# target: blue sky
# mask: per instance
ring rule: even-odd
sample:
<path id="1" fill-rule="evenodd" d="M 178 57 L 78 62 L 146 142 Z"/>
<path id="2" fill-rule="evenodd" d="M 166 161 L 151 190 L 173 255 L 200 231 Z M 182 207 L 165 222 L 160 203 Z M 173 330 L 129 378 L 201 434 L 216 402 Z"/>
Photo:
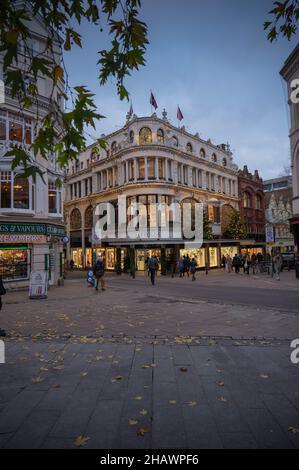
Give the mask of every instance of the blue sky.
<path id="1" fill-rule="evenodd" d="M 179 103 L 185 118 L 183 122 L 189 132 L 198 132 L 204 138 L 211 138 L 214 143 L 230 142 L 235 162 L 240 166 L 247 164 L 251 171 L 257 168 L 265 179 L 279 176 L 289 164 L 289 119 L 284 85 L 279 72 L 286 58 L 298 42 L 298 35 L 290 42 L 282 38 L 276 43 L 269 43 L 263 30 L 263 24 L 272 5 L 272 0 L 142 0 L 141 18 L 149 25 L 149 43 L 146 55 L 147 65 L 127 80 L 126 84 L 132 96 L 134 111 L 138 116 L 150 116 L 149 93 L 152 88 L 159 107 L 157 112 L 160 117 L 164 107 L 168 113 L 169 120 L 176 125 L 176 108 Z M 92 129 L 91 134 L 96 137 L 116 130 L 123 125 L 129 106 L 127 102 L 120 102 L 116 95 L 115 83 L 111 81 L 104 87 L 100 87 L 97 78 L 97 51 L 109 46 L 107 36 L 94 27 L 85 25 L 81 29 L 83 37 L 83 50 L 75 49 L 65 56 L 71 85 L 87 85 L 96 95 L 96 101 L 99 111 L 107 117 L 97 125 L 97 133 Z"/>

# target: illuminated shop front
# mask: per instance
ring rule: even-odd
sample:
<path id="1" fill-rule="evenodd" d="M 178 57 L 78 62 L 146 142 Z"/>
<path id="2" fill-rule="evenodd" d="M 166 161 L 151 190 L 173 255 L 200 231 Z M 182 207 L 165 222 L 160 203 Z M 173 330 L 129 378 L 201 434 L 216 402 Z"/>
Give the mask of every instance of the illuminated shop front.
<path id="1" fill-rule="evenodd" d="M 57 284 L 58 280 L 63 277 L 63 268 L 64 264 L 62 239 L 65 233 L 63 226 L 43 223 L 16 222 L 0 223 L 0 274 L 5 282 L 14 283 L 16 287 L 23 287 L 28 285 L 31 271 L 47 271 L 49 285 Z"/>
<path id="2" fill-rule="evenodd" d="M 242 247 L 240 251 L 242 256 L 248 255 L 251 258 L 253 255 L 262 254 L 263 256 L 264 252 L 264 248 L 262 247 Z"/>
<path id="3" fill-rule="evenodd" d="M 214 247 L 209 247 L 209 261 L 210 259 L 209 266 L 210 268 L 214 268 L 219 266 L 218 249 L 218 247 L 216 246 Z"/>
<path id="4" fill-rule="evenodd" d="M 222 246 L 221 249 L 221 259 L 224 255 L 226 257 L 230 256 L 232 258 L 237 254 L 238 256 L 239 252 L 239 247 L 237 246 Z"/>
<path id="5" fill-rule="evenodd" d="M 136 266 L 138 271 L 143 271 L 147 269 L 146 262 L 147 259 L 153 256 L 156 256 L 159 264 L 159 269 L 161 269 L 161 249 L 151 248 L 153 249 L 137 249 L 136 252 Z"/>
<path id="6" fill-rule="evenodd" d="M 4 281 L 13 280 L 25 280 L 29 278 L 30 272 L 30 250 L 27 245 L 23 246 L 13 245 L 4 245 L 0 247 L 0 274 Z"/>
<path id="7" fill-rule="evenodd" d="M 181 249 L 180 252 L 180 257 L 187 256 L 189 256 L 190 260 L 194 258 L 197 264 L 197 267 L 202 268 L 204 268 L 206 263 L 205 254 L 205 248 L 202 248 L 198 249 Z"/>

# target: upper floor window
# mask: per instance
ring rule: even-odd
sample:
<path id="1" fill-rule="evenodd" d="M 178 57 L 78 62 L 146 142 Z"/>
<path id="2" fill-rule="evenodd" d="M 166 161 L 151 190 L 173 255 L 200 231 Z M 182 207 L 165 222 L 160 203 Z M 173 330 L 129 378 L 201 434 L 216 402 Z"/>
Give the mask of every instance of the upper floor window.
<path id="1" fill-rule="evenodd" d="M 31 119 L 24 118 L 16 114 L 4 111 L 0 111 L 0 140 L 8 140 L 16 142 L 24 143 L 30 145 L 33 140 L 33 128 Z"/>
<path id="2" fill-rule="evenodd" d="M 130 145 L 131 144 L 135 143 L 134 142 L 134 131 L 130 131 L 129 138 Z"/>
<path id="3" fill-rule="evenodd" d="M 162 129 L 158 129 L 157 134 L 157 138 L 158 142 L 164 144 L 164 133 Z"/>
<path id="4" fill-rule="evenodd" d="M 256 209 L 261 210 L 262 208 L 262 199 L 260 195 L 256 195 Z"/>
<path id="5" fill-rule="evenodd" d="M 217 157 L 215 153 L 213 153 L 211 158 L 213 162 L 217 162 Z"/>
<path id="6" fill-rule="evenodd" d="M 114 141 L 111 146 L 111 153 L 112 155 L 116 153 L 117 149 L 117 143 L 118 142 Z"/>
<path id="7" fill-rule="evenodd" d="M 74 208 L 76 209 L 73 209 L 70 215 L 70 229 L 73 230 L 77 230 L 81 229 L 82 225 L 82 218 L 80 210 L 78 208 Z"/>
<path id="8" fill-rule="evenodd" d="M 62 212 L 61 190 L 61 189 L 58 185 L 57 187 L 55 180 L 50 178 L 48 181 L 48 210 L 49 214 L 61 214 Z"/>
<path id="9" fill-rule="evenodd" d="M 12 172 L 8 171 L 2 171 L 0 174 L 0 178 L 1 194 L 0 205 L 1 209 L 34 210 L 35 188 L 33 178 L 24 178 Z"/>
<path id="10" fill-rule="evenodd" d="M 225 158 L 223 158 L 222 163 L 225 168 L 227 165 L 227 159 Z"/>
<path id="11" fill-rule="evenodd" d="M 251 195 L 247 192 L 246 191 L 243 195 L 243 202 L 244 208 L 251 208 L 252 206 L 252 202 Z"/>
<path id="12" fill-rule="evenodd" d="M 172 139 L 172 145 L 176 147 L 178 147 L 178 138 L 175 136 L 173 136 Z"/>
<path id="13" fill-rule="evenodd" d="M 148 144 L 152 143 L 152 132 L 150 128 L 145 127 L 140 130 L 139 135 L 140 144 Z"/>
<path id="14" fill-rule="evenodd" d="M 205 151 L 202 147 L 200 151 L 200 156 L 201 158 L 205 158 L 206 156 L 206 155 Z"/>
<path id="15" fill-rule="evenodd" d="M 187 143 L 186 148 L 187 152 L 191 152 L 192 153 L 193 152 L 193 148 L 191 143 Z"/>

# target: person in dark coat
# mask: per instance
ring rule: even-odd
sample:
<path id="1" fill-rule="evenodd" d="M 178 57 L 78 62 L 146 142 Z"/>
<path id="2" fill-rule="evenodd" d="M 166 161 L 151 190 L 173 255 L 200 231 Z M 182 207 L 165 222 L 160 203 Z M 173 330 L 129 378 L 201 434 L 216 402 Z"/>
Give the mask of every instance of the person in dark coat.
<path id="1" fill-rule="evenodd" d="M 96 281 L 96 285 L 95 287 L 97 291 L 98 289 L 99 282 L 101 282 L 101 288 L 103 292 L 105 289 L 104 273 L 105 273 L 104 263 L 102 258 L 99 258 L 96 262 L 95 266 L 94 267 L 94 274 Z"/>
<path id="2" fill-rule="evenodd" d="M 6 294 L 6 290 L 3 284 L 2 276 L 0 274 L 0 312 L 2 309 L 2 295 L 4 295 Z M 0 336 L 5 337 L 6 335 L 6 331 L 0 328 Z"/>

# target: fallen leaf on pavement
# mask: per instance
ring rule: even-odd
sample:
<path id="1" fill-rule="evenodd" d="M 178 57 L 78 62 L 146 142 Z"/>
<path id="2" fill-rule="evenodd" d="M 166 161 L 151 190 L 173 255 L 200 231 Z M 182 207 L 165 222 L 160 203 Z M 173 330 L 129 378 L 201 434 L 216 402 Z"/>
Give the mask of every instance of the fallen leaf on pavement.
<path id="1" fill-rule="evenodd" d="M 294 427 L 290 427 L 289 426 L 288 431 L 293 434 L 297 434 L 299 433 L 299 429 Z"/>
<path id="2" fill-rule="evenodd" d="M 137 431 L 137 435 L 140 436 L 142 436 L 142 438 L 145 434 L 150 432 L 149 428 L 139 428 Z"/>
<path id="3" fill-rule="evenodd" d="M 144 409 L 143 408 L 140 412 L 140 415 L 145 416 L 148 414 L 148 411 Z"/>
<path id="4" fill-rule="evenodd" d="M 44 381 L 45 379 L 39 376 L 35 377 L 32 377 L 32 382 L 35 383 L 40 383 Z"/>
<path id="5" fill-rule="evenodd" d="M 222 397 L 218 397 L 217 399 L 218 401 L 226 403 L 228 400 L 226 398 Z"/>
<path id="6" fill-rule="evenodd" d="M 138 421 L 133 419 L 130 419 L 129 421 L 129 425 L 132 426 L 136 425 L 137 423 L 138 425 Z"/>
<path id="7" fill-rule="evenodd" d="M 74 444 L 77 447 L 81 447 L 85 446 L 90 439 L 89 437 L 85 437 L 81 435 L 79 436 L 75 439 Z"/>

